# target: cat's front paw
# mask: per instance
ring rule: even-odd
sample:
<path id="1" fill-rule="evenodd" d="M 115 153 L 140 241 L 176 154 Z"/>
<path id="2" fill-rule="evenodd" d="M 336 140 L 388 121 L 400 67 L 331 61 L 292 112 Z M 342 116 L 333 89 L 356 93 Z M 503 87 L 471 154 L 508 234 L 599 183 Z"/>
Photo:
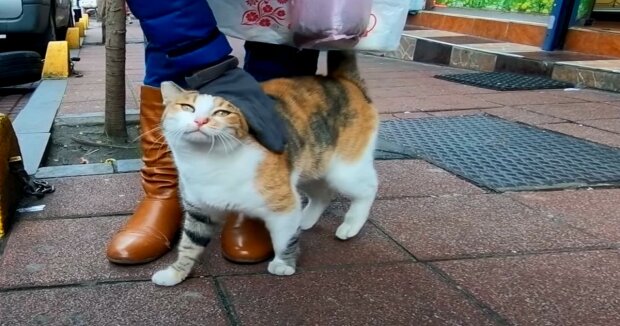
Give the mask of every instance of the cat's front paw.
<path id="1" fill-rule="evenodd" d="M 272 274 L 282 276 L 286 276 L 291 275 L 295 273 L 295 268 L 284 263 L 285 262 L 277 261 L 273 261 L 269 263 L 268 267 L 268 271 Z"/>
<path id="2" fill-rule="evenodd" d="M 171 268 L 169 268 L 156 272 L 152 277 L 152 282 L 158 285 L 163 286 L 173 286 L 181 283 L 184 279 L 186 277 L 179 272 Z"/>

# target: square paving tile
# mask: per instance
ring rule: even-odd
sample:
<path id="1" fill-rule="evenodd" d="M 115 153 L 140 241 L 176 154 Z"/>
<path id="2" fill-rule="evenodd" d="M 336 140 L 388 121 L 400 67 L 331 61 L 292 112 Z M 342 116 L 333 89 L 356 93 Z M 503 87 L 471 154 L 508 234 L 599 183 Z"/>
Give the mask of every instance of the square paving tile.
<path id="1" fill-rule="evenodd" d="M 118 174 L 49 179 L 48 182 L 56 187 L 55 192 L 47 195 L 41 200 L 32 197 L 26 199 L 20 203 L 20 207 L 25 207 L 41 205 L 46 205 L 43 211 L 23 214 L 24 218 L 61 218 L 129 214 L 134 210 L 138 202 L 142 199 L 143 193 L 141 186 L 139 173 L 128 173 L 126 174 Z"/>
<path id="2" fill-rule="evenodd" d="M 522 122 L 527 124 L 534 125 L 565 122 L 565 120 L 529 111 L 521 109 L 510 107 L 501 107 L 503 108 L 498 108 L 484 109 L 485 112 L 505 119 Z"/>
<path id="3" fill-rule="evenodd" d="M 414 119 L 421 118 L 429 117 L 433 116 L 428 113 L 424 112 L 415 111 L 411 112 L 407 111 L 406 112 L 393 114 L 394 117 L 398 119 Z"/>
<path id="4" fill-rule="evenodd" d="M 455 110 L 439 111 L 435 111 L 429 112 L 430 115 L 436 117 L 453 117 L 464 116 L 475 115 L 479 115 L 484 113 L 484 111 L 480 109 L 473 109 L 469 110 Z"/>
<path id="5" fill-rule="evenodd" d="M 379 201 L 374 205 L 371 215 L 372 221 L 419 259 L 428 260 L 484 255 L 501 254 L 570 248 L 577 248 L 595 245 L 607 245 L 607 241 L 601 240 L 547 217 L 544 213 L 534 211 L 504 195 L 478 195 L 474 196 L 455 196 L 432 198 L 417 198 Z"/>
<path id="6" fill-rule="evenodd" d="M 440 262 L 436 264 L 458 283 L 515 325 L 620 325 L 620 253 L 612 251 L 589 251 L 585 252 L 550 254 L 514 257 Z"/>
<path id="7" fill-rule="evenodd" d="M 612 132 L 616 133 L 620 133 L 620 119 L 604 119 L 600 120 L 590 120 L 580 121 L 582 124 Z"/>
<path id="8" fill-rule="evenodd" d="M 566 51 L 553 51 L 549 52 L 545 51 L 536 51 L 538 52 L 524 53 L 519 54 L 525 57 L 542 61 L 550 61 L 554 62 L 561 61 L 572 61 L 595 60 L 599 60 L 605 58 L 605 57 L 583 53 L 572 52 Z"/>
<path id="9" fill-rule="evenodd" d="M 316 225 L 311 229 L 303 232 L 300 239 L 301 254 L 298 263 L 298 271 L 328 268 L 344 265 L 348 266 L 376 264 L 401 261 L 413 261 L 412 257 L 369 222 L 364 227 L 360 233 L 354 238 L 344 241 L 335 238 L 335 232 L 349 206 L 343 203 L 334 203 L 327 210 Z M 249 265 L 232 264 L 222 257 L 220 246 L 220 238 L 216 237 L 209 245 L 205 251 L 201 263 L 211 275 L 241 274 L 256 273 L 267 273 L 267 262 Z"/>
<path id="10" fill-rule="evenodd" d="M 10 234 L 0 264 L 0 288 L 6 288 L 63 284 L 73 284 L 107 280 L 149 280 L 153 273 L 165 267 L 177 257 L 175 251 L 151 264 L 130 266 L 118 266 L 107 261 L 105 253 L 107 243 L 123 224 L 127 217 L 102 217 L 97 218 L 33 221 L 24 221 L 17 224 Z M 202 265 L 194 270 L 194 275 L 208 275 Z"/>
<path id="11" fill-rule="evenodd" d="M 598 103 L 584 102 L 582 103 L 550 104 L 544 105 L 531 105 L 519 106 L 520 108 L 563 119 L 574 121 L 599 119 L 616 118 L 620 118 L 620 107 L 616 107 L 605 103 Z"/>
<path id="12" fill-rule="evenodd" d="M 442 88 L 448 88 L 458 89 L 463 92 L 469 91 L 470 86 L 451 83 L 450 82 L 434 78 L 418 73 L 420 75 L 414 76 L 392 76 L 395 78 L 383 78 L 369 79 L 365 78 L 366 85 L 373 93 L 375 89 L 398 87 L 423 87 L 438 86 Z M 423 96 L 424 94 L 417 93 L 414 95 L 419 95 Z"/>
<path id="13" fill-rule="evenodd" d="M 421 84 L 422 81 L 413 81 L 409 83 L 397 86 L 374 88 L 369 88 L 370 97 L 374 100 L 378 100 L 383 98 L 404 97 L 414 96 L 419 97 L 426 97 L 430 95 L 446 95 L 463 94 L 463 92 L 467 91 L 460 87 L 456 87 L 452 85 L 444 85 L 440 86 L 434 85 L 430 86 Z"/>
<path id="14" fill-rule="evenodd" d="M 581 89 L 577 91 L 563 92 L 565 96 L 583 100 L 587 101 L 598 102 L 620 102 L 620 94 L 618 93 L 604 91 L 591 89 Z"/>
<path id="15" fill-rule="evenodd" d="M 475 95 L 461 95 L 457 96 L 451 95 L 436 95 L 438 96 L 418 97 L 407 96 L 384 98 L 379 98 L 375 101 L 375 105 L 383 109 L 382 113 L 399 113 L 407 111 L 432 111 L 459 110 L 483 108 L 489 108 L 500 107 L 501 105 L 477 99 Z"/>
<path id="16" fill-rule="evenodd" d="M 425 267 L 417 264 L 398 264 L 390 266 L 314 272 L 309 272 L 287 277 L 276 277 L 264 275 L 225 277 L 221 281 L 241 324 L 266 325 L 414 325 L 420 324 L 441 325 L 492 325 L 496 324 L 477 307 L 465 299 L 463 295 L 448 286 Z"/>
<path id="17" fill-rule="evenodd" d="M 620 244 L 620 211 L 619 207 L 620 199 L 620 189 L 598 189 L 594 190 L 519 193 L 512 194 L 513 198 L 531 207 L 537 208 L 553 214 L 557 217 L 576 227 L 584 230 L 589 233 L 596 235 Z"/>
<path id="18" fill-rule="evenodd" d="M 391 160 L 389 161 L 376 161 L 375 164 L 379 177 L 379 185 L 378 198 L 386 198 L 443 195 L 448 194 L 482 194 L 483 190 L 453 175 L 446 171 L 426 162 L 418 160 Z"/>
<path id="19" fill-rule="evenodd" d="M 0 297 L 3 325 L 228 325 L 228 318 L 218 299 L 212 280 L 189 280 L 180 285 L 172 288 L 160 288 L 149 282 L 141 282 L 69 287 L 53 288 L 2 293 Z"/>
<path id="20" fill-rule="evenodd" d="M 133 266 L 119 266 L 108 262 L 105 256 L 105 249 L 108 241 L 120 228 L 127 217 L 96 217 L 90 218 L 57 220 L 25 221 L 18 223 L 9 236 L 4 253 L 4 257 L 0 262 L 0 288 L 80 283 L 105 280 L 148 280 L 154 272 L 167 266 L 176 259 L 177 249 L 176 241 L 171 252 L 152 263 Z M 413 261 L 412 257 L 369 222 L 358 236 L 345 242 L 335 238 L 335 230 L 342 220 L 348 204 L 335 203 L 327 211 L 315 227 L 303 233 L 300 242 L 302 252 L 298 265 L 300 270 L 323 268 L 344 265 L 350 266 L 392 262 Z M 267 273 L 267 263 L 246 265 L 230 263 L 222 257 L 219 235 L 212 240 L 192 274 L 196 276 L 215 275 Z"/>
<path id="21" fill-rule="evenodd" d="M 518 105 L 520 106 L 525 105 L 552 104 L 561 103 L 566 103 L 583 102 L 583 100 L 562 96 L 556 93 L 551 93 L 543 91 L 512 91 L 510 92 L 506 92 L 490 94 L 480 94 L 478 98 L 491 102 L 509 106 Z"/>
<path id="22" fill-rule="evenodd" d="M 67 114 L 74 114 L 89 113 L 104 112 L 105 108 L 105 100 L 89 100 L 85 100 L 80 102 L 63 102 L 60 107 L 58 114 L 60 115 Z M 138 107 L 138 103 L 134 99 L 133 97 L 126 97 L 126 109 L 134 109 Z"/>
<path id="23" fill-rule="evenodd" d="M 580 138 L 586 139 L 595 142 L 615 147 L 620 147 L 620 135 L 586 126 L 573 123 L 561 123 L 557 124 L 550 124 L 540 125 L 540 127 Z"/>
<path id="24" fill-rule="evenodd" d="M 563 64 L 584 67 L 597 69 L 606 70 L 614 72 L 620 72 L 620 60 L 589 60 L 585 61 L 572 61 L 558 62 Z"/>

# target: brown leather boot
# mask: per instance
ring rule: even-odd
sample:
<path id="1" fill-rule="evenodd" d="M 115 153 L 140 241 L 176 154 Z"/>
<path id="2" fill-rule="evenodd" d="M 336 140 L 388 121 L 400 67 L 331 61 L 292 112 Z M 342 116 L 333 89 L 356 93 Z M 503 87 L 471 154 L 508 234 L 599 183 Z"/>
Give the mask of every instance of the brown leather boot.
<path id="1" fill-rule="evenodd" d="M 222 230 L 221 241 L 222 253 L 225 258 L 233 262 L 240 263 L 256 263 L 261 262 L 269 258 L 273 255 L 272 245 L 270 235 L 264 224 L 264 222 L 260 220 L 246 217 L 241 214 L 231 214 L 227 218 Z"/>
<path id="2" fill-rule="evenodd" d="M 110 241 L 107 248 L 107 257 L 112 262 L 120 264 L 139 264 L 153 261 L 169 251 L 182 221 L 182 212 L 177 191 L 177 172 L 172 160 L 171 154 L 159 128 L 163 111 L 162 96 L 159 89 L 142 85 L 140 110 L 141 144 L 144 166 L 141 170 L 142 184 L 145 196 L 124 226 Z"/>

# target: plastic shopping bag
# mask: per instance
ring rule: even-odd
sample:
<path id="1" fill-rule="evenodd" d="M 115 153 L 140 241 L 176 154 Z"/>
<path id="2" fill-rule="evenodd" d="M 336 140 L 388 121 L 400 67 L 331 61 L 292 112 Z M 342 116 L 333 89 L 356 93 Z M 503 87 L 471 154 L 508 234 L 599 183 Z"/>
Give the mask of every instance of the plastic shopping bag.
<path id="1" fill-rule="evenodd" d="M 409 2 L 405 0 L 373 0 L 370 20 L 366 35 L 364 35 L 354 49 L 358 50 L 373 51 L 393 51 L 397 50 L 400 43 L 401 36 L 405 26 L 408 13 Z"/>
<path id="2" fill-rule="evenodd" d="M 339 48 L 348 49 L 353 48 L 359 41 L 361 36 L 365 35 L 371 13 L 371 9 L 373 0 L 291 0 L 291 30 L 294 44 L 299 47 L 318 49 L 322 48 L 331 49 Z"/>
<path id="3" fill-rule="evenodd" d="M 296 46 L 294 41 L 292 25 L 292 11 L 291 0 L 206 0 L 209 4 L 218 23 L 218 28 L 226 35 L 232 37 L 250 41 Z M 354 50 L 375 51 L 393 51 L 398 48 L 408 13 L 409 0 L 372 0 L 372 6 L 366 30 L 361 36 L 358 43 L 353 47 Z M 322 50 L 330 50 L 323 43 L 317 46 Z M 342 49 L 342 43 L 339 47 L 333 49 Z M 313 48 L 312 44 L 307 48 Z"/>

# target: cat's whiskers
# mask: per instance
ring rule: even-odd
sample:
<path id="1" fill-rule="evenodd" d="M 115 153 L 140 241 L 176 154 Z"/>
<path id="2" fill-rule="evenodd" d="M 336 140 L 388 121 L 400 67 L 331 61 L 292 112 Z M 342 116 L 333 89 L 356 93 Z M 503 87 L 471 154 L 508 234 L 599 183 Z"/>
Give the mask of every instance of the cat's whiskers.
<path id="1" fill-rule="evenodd" d="M 220 141 L 221 139 L 222 145 L 223 143 L 225 153 L 228 153 L 228 144 L 226 140 L 222 137 L 222 134 L 217 134 L 216 136 Z"/>
<path id="2" fill-rule="evenodd" d="M 164 139 L 164 141 L 157 143 L 160 145 L 157 151 L 157 157 L 159 157 L 161 150 L 166 146 L 167 147 L 167 152 L 171 150 L 166 145 L 170 143 L 171 141 L 176 142 L 175 138 L 179 137 L 183 134 L 183 130 L 175 130 L 177 131 L 173 131 L 170 135 L 170 137 L 166 137 L 169 139 Z M 158 138 L 157 142 L 163 138 L 166 138 L 164 134 L 162 134 L 162 136 Z M 154 145 L 150 147 L 152 147 L 156 144 L 152 144 Z"/>
<path id="3" fill-rule="evenodd" d="M 207 153 L 208 154 L 213 150 L 215 141 L 215 137 L 213 135 L 209 135 L 211 138 L 211 145 Z"/>
<path id="4" fill-rule="evenodd" d="M 162 135 L 155 140 L 153 144 L 149 147 L 148 151 L 153 150 L 156 145 L 159 145 L 159 147 L 157 147 L 157 156 L 159 156 L 161 149 L 166 145 L 165 136 L 163 133 Z M 163 142 L 162 140 L 163 138 Z"/>
<path id="5" fill-rule="evenodd" d="M 244 146 L 245 144 L 237 138 L 228 133 L 223 133 L 222 135 L 229 140 L 237 142 L 240 146 Z"/>
<path id="6" fill-rule="evenodd" d="M 161 134 L 158 138 L 153 141 L 153 145 L 151 146 L 160 145 L 160 146 L 165 143 L 165 135 Z"/>

